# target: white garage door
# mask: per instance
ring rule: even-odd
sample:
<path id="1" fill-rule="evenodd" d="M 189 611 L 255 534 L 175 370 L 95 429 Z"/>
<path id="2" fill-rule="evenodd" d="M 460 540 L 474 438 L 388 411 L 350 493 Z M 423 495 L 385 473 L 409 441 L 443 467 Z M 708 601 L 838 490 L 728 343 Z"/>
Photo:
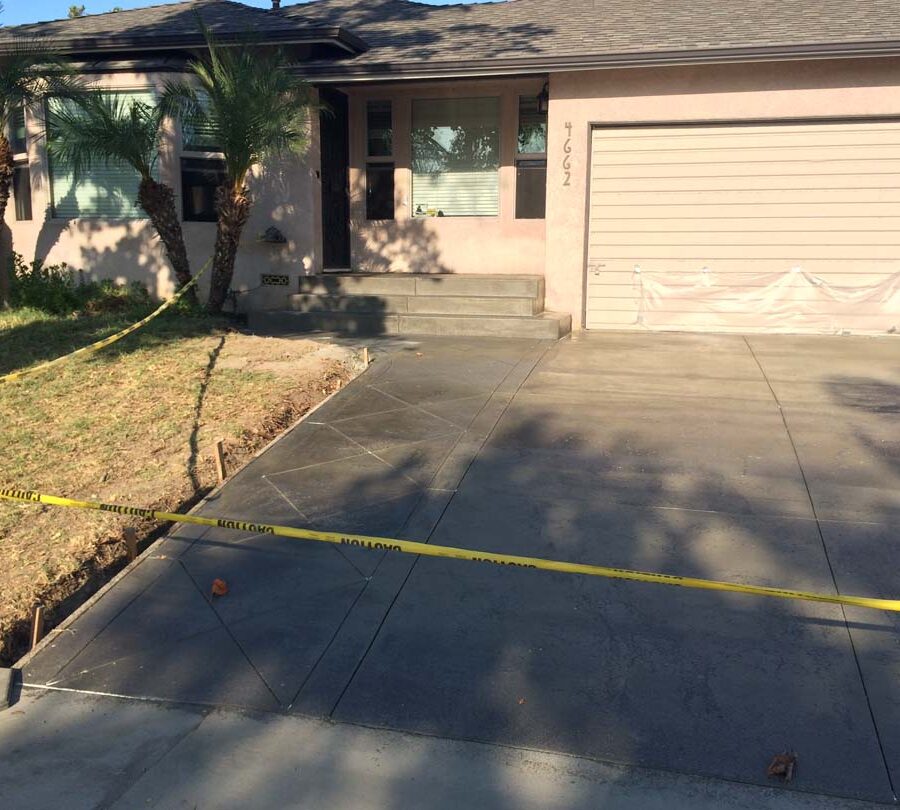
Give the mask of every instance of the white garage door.
<path id="1" fill-rule="evenodd" d="M 594 129 L 592 140 L 585 326 L 592 328 L 682 329 L 720 331 L 853 332 L 880 333 L 900 325 L 900 121 Z"/>

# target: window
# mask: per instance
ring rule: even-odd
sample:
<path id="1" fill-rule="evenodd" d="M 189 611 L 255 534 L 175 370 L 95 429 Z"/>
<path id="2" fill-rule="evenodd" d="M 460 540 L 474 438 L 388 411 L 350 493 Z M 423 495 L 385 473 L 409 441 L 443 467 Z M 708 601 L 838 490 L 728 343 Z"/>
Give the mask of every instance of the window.
<path id="1" fill-rule="evenodd" d="M 371 220 L 394 219 L 394 163 L 368 163 L 366 167 L 366 219 Z"/>
<path id="2" fill-rule="evenodd" d="M 9 139 L 12 152 L 15 155 L 26 153 L 27 147 L 25 121 L 25 111 L 23 107 L 18 107 L 12 111 L 10 119 L 10 135 Z"/>
<path id="3" fill-rule="evenodd" d="M 541 219 L 545 218 L 546 196 L 546 166 L 547 114 L 539 111 L 537 97 L 523 96 L 519 98 L 519 121 L 517 143 L 516 176 L 516 219 Z"/>
<path id="4" fill-rule="evenodd" d="M 547 171 L 546 160 L 516 160 L 516 219 L 545 219 L 546 191 L 546 175 Z"/>
<path id="5" fill-rule="evenodd" d="M 49 163 L 50 167 L 51 212 L 53 217 L 62 219 L 89 218 L 137 219 L 147 217 L 137 202 L 140 178 L 137 172 L 127 164 L 114 161 L 103 161 L 96 164 L 76 181 L 72 168 L 51 154 Z M 151 92 L 121 94 L 125 99 L 134 98 L 148 104 L 154 104 L 155 100 Z M 50 112 L 72 102 L 56 98 L 48 99 L 48 108 Z M 52 140 L 54 135 L 51 124 L 48 128 L 48 140 Z"/>
<path id="6" fill-rule="evenodd" d="M 191 158 L 181 158 L 183 221 L 215 222 L 217 218 L 216 213 L 216 191 L 224 183 L 226 178 L 224 161 L 217 159 Z"/>
<path id="7" fill-rule="evenodd" d="M 412 107 L 412 202 L 414 216 L 496 216 L 499 212 L 499 98 L 414 100 Z"/>
<path id="8" fill-rule="evenodd" d="M 366 210 L 366 219 L 371 220 L 388 220 L 395 218 L 394 197 L 394 174 L 392 126 L 392 109 L 390 101 L 369 101 L 366 108 L 367 117 Z"/>
<path id="9" fill-rule="evenodd" d="M 368 101 L 367 106 L 367 156 L 372 157 L 389 157 L 393 156 L 392 145 L 392 114 L 391 101 Z"/>
<path id="10" fill-rule="evenodd" d="M 13 193 L 15 209 L 15 217 L 17 221 L 32 220 L 31 178 L 28 163 L 16 163 L 13 169 Z"/>
<path id="11" fill-rule="evenodd" d="M 202 121 L 182 121 L 182 135 L 183 151 L 208 152 L 221 152 L 221 146 L 215 143 L 216 139 L 211 123 Z M 204 110 L 206 109 L 206 97 L 200 99 L 200 103 Z"/>

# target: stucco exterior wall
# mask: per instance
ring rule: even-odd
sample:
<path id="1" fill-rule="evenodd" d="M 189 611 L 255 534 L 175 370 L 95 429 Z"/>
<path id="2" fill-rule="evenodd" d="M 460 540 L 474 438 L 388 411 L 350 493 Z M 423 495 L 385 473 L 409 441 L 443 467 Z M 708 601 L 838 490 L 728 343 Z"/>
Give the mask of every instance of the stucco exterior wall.
<path id="1" fill-rule="evenodd" d="M 55 219 L 52 215 L 49 173 L 41 110 L 30 110 L 27 120 L 29 159 L 31 171 L 33 220 L 17 222 L 12 200 L 5 214 L 13 249 L 30 261 L 36 257 L 49 264 L 65 262 L 74 269 L 84 271 L 86 278 L 115 280 L 120 283 L 139 281 L 157 296 L 168 296 L 174 288 L 174 279 L 159 240 L 148 219 Z M 233 288 L 251 291 L 238 297 L 239 307 L 264 305 L 266 300 L 282 303 L 286 292 L 285 287 L 259 288 L 261 273 L 282 273 L 291 275 L 292 289 L 296 289 L 296 276 L 320 271 L 321 242 L 318 125 L 313 120 L 312 144 L 306 158 L 283 158 L 255 170 L 249 187 L 255 201 L 237 258 Z M 177 208 L 181 212 L 180 128 L 170 121 L 159 159 L 159 178 L 174 188 Z M 198 270 L 212 254 L 215 235 L 215 222 L 183 222 L 184 234 L 193 272 Z M 101 87 L 119 90 L 160 88 L 166 76 L 142 74 L 113 74 L 98 77 L 92 82 Z M 256 237 L 272 224 L 289 240 L 284 246 L 259 243 Z M 183 153 L 187 157 L 202 156 L 197 153 Z"/>
<path id="2" fill-rule="evenodd" d="M 524 95 L 536 96 L 541 90 L 543 79 L 498 81 L 439 82 L 342 88 L 350 98 L 350 158 L 351 262 L 354 270 L 365 271 L 544 274 L 545 220 L 515 218 L 515 165 L 518 124 L 518 96 Z M 412 99 L 500 97 L 500 196 L 499 215 L 492 217 L 413 217 L 411 209 L 412 185 L 410 134 Z M 366 105 L 367 100 L 391 101 L 393 117 L 395 204 L 395 220 L 367 222 L 365 209 Z"/>
<path id="3" fill-rule="evenodd" d="M 591 124 L 838 117 L 900 115 L 900 60 L 891 58 L 642 69 L 625 69 L 551 74 L 548 147 L 546 299 L 548 309 L 572 313 L 574 328 L 582 327 L 588 163 Z"/>

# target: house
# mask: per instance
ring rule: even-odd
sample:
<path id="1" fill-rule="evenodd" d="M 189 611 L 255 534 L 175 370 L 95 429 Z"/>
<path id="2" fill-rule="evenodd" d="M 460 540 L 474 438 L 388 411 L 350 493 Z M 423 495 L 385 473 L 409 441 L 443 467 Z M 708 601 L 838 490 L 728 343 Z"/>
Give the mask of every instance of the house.
<path id="1" fill-rule="evenodd" d="M 262 42 L 284 46 L 331 110 L 316 121 L 309 156 L 259 168 L 253 179 L 254 209 L 238 259 L 235 282 L 237 306 L 248 310 L 280 309 L 292 292 L 309 319 L 312 299 L 356 292 L 383 297 L 382 315 L 426 310 L 433 293 L 466 300 L 438 302 L 437 314 L 496 315 L 483 300 L 502 292 L 506 316 L 547 323 L 555 334 L 573 328 L 887 333 L 900 327 L 900 7 L 895 0 L 544 0 L 433 6 L 399 0 L 325 0 L 261 10 L 228 0 L 189 0 L 171 5 L 0 29 L 0 49 L 19 36 L 39 37 L 74 59 L 94 82 L 123 91 L 151 93 L 202 46 L 198 17 L 223 41 L 253 32 Z M 17 158 L 14 198 L 7 220 L 16 251 L 114 278 L 152 280 L 158 293 L 172 288 L 159 245 L 134 204 L 129 173 L 110 168 L 79 184 L 45 155 L 40 111 L 34 111 L 12 132 Z M 158 168 L 182 198 L 185 235 L 195 269 L 211 252 L 216 153 L 172 125 Z M 343 297 L 334 317 L 351 317 Z M 321 276 L 332 271 L 349 271 L 356 276 Z M 556 315 L 539 315 L 542 301 Z"/>

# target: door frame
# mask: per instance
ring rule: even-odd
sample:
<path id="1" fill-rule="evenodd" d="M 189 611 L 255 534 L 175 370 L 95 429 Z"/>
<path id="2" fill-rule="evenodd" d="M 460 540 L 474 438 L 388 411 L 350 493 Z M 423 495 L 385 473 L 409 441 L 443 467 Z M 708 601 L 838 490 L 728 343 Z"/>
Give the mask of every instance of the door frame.
<path id="1" fill-rule="evenodd" d="M 322 243 L 322 272 L 346 272 L 352 269 L 352 253 L 350 219 L 350 123 L 349 96 L 338 89 L 329 87 L 318 87 L 319 97 L 325 104 L 339 100 L 340 112 L 319 110 L 319 123 L 320 204 L 321 208 L 320 224 Z M 336 222 L 328 222 L 328 212 L 331 208 L 330 199 L 326 199 L 326 189 L 330 191 L 326 177 L 334 171 L 335 163 L 325 166 L 326 150 L 324 144 L 323 130 L 329 125 L 339 127 L 343 118 L 343 152 L 338 170 L 343 170 L 344 178 L 344 222 L 339 235 L 341 242 L 337 252 L 341 254 L 336 260 L 331 260 L 331 256 L 334 251 L 329 246 L 329 233 L 334 237 L 339 226 Z M 334 103 L 333 108 L 339 107 Z"/>

